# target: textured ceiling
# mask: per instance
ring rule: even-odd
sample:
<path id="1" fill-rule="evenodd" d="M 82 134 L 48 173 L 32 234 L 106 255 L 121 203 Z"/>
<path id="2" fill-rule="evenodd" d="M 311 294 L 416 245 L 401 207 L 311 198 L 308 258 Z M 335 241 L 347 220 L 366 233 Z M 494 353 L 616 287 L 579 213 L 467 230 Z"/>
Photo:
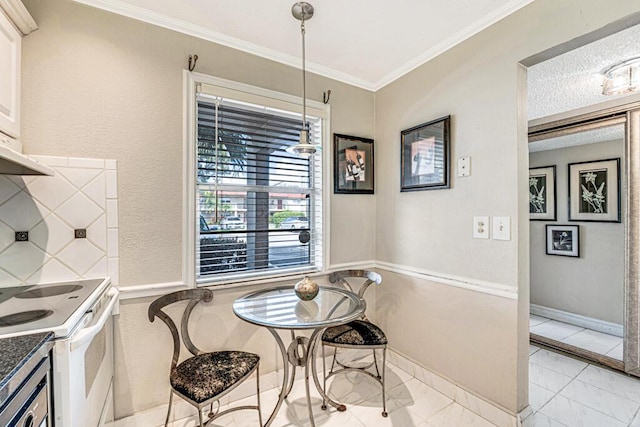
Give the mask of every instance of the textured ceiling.
<path id="1" fill-rule="evenodd" d="M 534 0 L 450 0 L 446 1 L 426 0 L 309 0 L 315 9 L 315 15 L 306 24 L 307 70 L 370 90 L 376 90 L 517 10 Z M 161 0 L 74 0 L 79 2 L 212 41 L 297 67 L 301 64 L 301 45 L 300 22 L 291 15 L 292 0 Z"/>
<path id="2" fill-rule="evenodd" d="M 536 65 L 528 68 L 528 119 L 532 120 L 601 103 L 625 96 L 608 96 L 602 95 L 602 71 L 610 66 L 630 58 L 640 56 L 640 25 L 622 31 Z"/>

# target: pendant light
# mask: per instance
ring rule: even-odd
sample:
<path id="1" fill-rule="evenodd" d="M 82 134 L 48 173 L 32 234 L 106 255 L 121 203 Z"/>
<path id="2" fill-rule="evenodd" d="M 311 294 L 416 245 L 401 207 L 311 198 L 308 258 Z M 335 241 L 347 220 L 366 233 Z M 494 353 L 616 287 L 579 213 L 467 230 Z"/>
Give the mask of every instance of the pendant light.
<path id="1" fill-rule="evenodd" d="M 312 5 L 306 2 L 298 2 L 293 5 L 291 10 L 294 17 L 301 21 L 302 49 L 302 75 L 303 97 L 303 106 L 302 125 L 300 133 L 300 139 L 298 144 L 287 149 L 287 152 L 303 157 L 310 157 L 317 151 L 317 147 L 309 142 L 309 131 L 306 119 L 306 75 L 305 52 L 305 21 L 312 18 L 314 13 L 314 9 Z"/>

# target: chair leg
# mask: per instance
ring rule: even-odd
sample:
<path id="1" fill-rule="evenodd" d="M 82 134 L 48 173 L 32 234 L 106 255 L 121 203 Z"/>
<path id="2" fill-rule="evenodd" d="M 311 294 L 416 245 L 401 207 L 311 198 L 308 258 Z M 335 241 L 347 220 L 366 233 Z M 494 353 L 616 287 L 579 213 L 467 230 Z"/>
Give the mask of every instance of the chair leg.
<path id="1" fill-rule="evenodd" d="M 373 352 L 374 364 L 376 370 L 377 378 L 380 379 L 381 377 L 380 372 L 378 366 L 378 364 L 376 354 L 376 350 L 374 349 L 371 351 Z"/>
<path id="2" fill-rule="evenodd" d="M 167 414 L 165 422 L 165 427 L 167 427 L 169 422 L 172 406 L 173 394 L 173 390 L 171 390 L 170 393 L 170 397 Z"/>
<path id="3" fill-rule="evenodd" d="M 327 392 L 326 385 L 326 378 L 327 380 L 326 371 L 325 350 L 325 346 L 326 345 L 322 344 L 322 353 L 323 375 L 323 401 L 321 407 L 322 410 L 326 410 L 327 408 L 326 404 L 326 400 L 324 396 Z"/>
<path id="4" fill-rule="evenodd" d="M 384 347 L 383 350 L 382 371 L 381 382 L 382 388 L 383 410 L 382 414 L 383 418 L 388 416 L 386 409 L 386 389 L 385 391 L 386 385 L 385 381 L 386 365 L 386 347 Z M 374 353 L 375 355 L 375 351 L 374 349 Z"/>
<path id="5" fill-rule="evenodd" d="M 260 377 L 259 370 L 259 361 L 256 370 L 256 377 L 257 397 L 257 407 L 259 422 L 259 426 L 262 427 L 263 424 L 262 419 L 261 409 L 260 390 L 260 384 L 259 375 Z"/>
<path id="6" fill-rule="evenodd" d="M 333 373 L 336 361 L 337 349 L 337 347 L 334 347 L 334 352 L 331 366 L 330 373 L 330 374 Z"/>
<path id="7" fill-rule="evenodd" d="M 202 412 L 200 408 L 198 408 L 199 425 L 200 427 L 204 427 L 203 416 L 202 417 Z"/>

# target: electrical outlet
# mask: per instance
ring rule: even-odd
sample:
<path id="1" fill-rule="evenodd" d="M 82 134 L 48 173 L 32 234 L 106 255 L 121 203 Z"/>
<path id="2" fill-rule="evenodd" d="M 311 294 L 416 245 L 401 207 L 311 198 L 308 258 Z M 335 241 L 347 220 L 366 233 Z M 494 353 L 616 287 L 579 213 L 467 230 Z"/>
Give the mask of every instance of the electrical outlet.
<path id="1" fill-rule="evenodd" d="M 489 216 L 478 216 L 473 218 L 473 238 L 482 239 L 489 239 Z"/>
<path id="2" fill-rule="evenodd" d="M 492 232 L 492 238 L 495 240 L 507 240 L 507 241 L 511 239 L 510 228 L 510 217 L 493 217 Z"/>

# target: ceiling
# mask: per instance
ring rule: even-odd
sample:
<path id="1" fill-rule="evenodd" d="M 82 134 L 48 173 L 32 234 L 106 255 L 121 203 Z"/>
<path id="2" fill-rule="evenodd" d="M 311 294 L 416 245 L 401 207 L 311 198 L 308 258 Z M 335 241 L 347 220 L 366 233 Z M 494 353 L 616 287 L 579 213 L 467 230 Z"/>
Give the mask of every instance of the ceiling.
<path id="1" fill-rule="evenodd" d="M 611 96 L 602 95 L 603 70 L 627 59 L 640 56 L 640 25 L 636 25 L 553 58 L 528 68 L 528 119 L 532 120 L 606 102 L 614 99 L 634 96 L 634 94 Z"/>
<path id="2" fill-rule="evenodd" d="M 453 0 L 444 1 L 428 0 L 309 0 L 315 9 L 314 17 L 306 23 L 306 58 L 308 71 L 351 84 L 368 90 L 375 91 L 524 6 L 534 0 Z M 297 67 L 301 65 L 301 45 L 300 22 L 293 17 L 290 10 L 295 0 L 163 0 L 75 0 L 75 1 L 195 36 Z"/>
<path id="3" fill-rule="evenodd" d="M 639 101 L 638 93 L 613 96 L 602 95 L 602 71 L 613 65 L 634 57 L 640 57 L 640 25 L 636 25 L 550 59 L 528 68 L 528 120 L 535 120 L 583 108 L 611 102 L 617 100 L 621 103 Z M 557 149 L 609 141 L 623 141 L 626 129 L 623 125 L 612 126 L 574 133 L 554 138 L 550 138 L 529 143 L 529 151 L 533 152 Z"/>

